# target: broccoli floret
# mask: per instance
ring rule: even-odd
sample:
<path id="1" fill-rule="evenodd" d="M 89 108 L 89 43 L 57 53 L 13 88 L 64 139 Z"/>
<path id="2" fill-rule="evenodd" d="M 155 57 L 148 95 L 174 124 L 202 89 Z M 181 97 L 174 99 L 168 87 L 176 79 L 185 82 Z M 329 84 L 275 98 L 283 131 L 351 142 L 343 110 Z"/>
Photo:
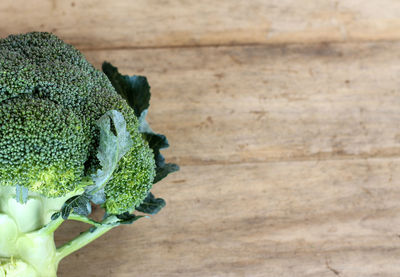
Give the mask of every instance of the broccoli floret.
<path id="1" fill-rule="evenodd" d="M 56 197 L 63 196 L 79 187 L 82 183 L 82 173 L 84 169 L 84 164 L 88 157 L 89 136 L 84 131 L 81 119 L 71 111 L 46 99 L 34 98 L 24 95 L 23 96 L 6 100 L 0 104 L 0 185 L 10 186 L 18 184 L 27 188 L 31 191 L 38 192 L 50 197 Z"/>
<path id="2" fill-rule="evenodd" d="M 81 53 L 52 34 L 35 32 L 22 35 L 13 35 L 0 41 L 0 126 L 0 185 L 10 185 L 17 184 L 49 197 L 60 197 L 79 189 L 85 184 L 85 177 L 95 173 L 99 166 L 96 156 L 99 139 L 99 132 L 96 121 L 109 110 L 116 110 L 122 113 L 127 123 L 127 128 L 134 142 L 132 149 L 123 158 L 105 189 L 107 200 L 105 205 L 109 213 L 119 213 L 140 204 L 149 191 L 155 174 L 153 154 L 138 132 L 138 121 L 133 111 L 115 90 L 106 76 L 88 63 Z"/>

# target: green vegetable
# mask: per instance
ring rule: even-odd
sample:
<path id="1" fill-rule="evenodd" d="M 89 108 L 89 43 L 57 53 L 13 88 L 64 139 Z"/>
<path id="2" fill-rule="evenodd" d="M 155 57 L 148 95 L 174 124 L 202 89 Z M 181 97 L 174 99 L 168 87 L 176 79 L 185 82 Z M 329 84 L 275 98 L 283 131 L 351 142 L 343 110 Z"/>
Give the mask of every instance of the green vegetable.
<path id="1" fill-rule="evenodd" d="M 159 150 L 169 146 L 166 137 L 153 132 L 145 120 L 150 98 L 150 88 L 145 77 L 120 75 L 115 67 L 108 63 L 104 63 L 102 73 L 89 64 L 80 52 L 51 34 L 37 32 L 20 35 L 12 35 L 0 41 L 0 277 L 54 277 L 61 259 L 84 246 L 113 228 L 122 224 L 130 224 L 142 217 L 132 213 L 136 210 L 148 214 L 155 214 L 165 206 L 165 201 L 150 193 L 151 186 L 179 168 L 176 164 L 166 164 Z M 57 248 L 54 242 L 54 233 L 61 224 L 68 220 L 82 221 L 94 226 L 71 241 Z M 91 220 L 92 205 L 100 205 L 105 211 L 102 222 Z"/>

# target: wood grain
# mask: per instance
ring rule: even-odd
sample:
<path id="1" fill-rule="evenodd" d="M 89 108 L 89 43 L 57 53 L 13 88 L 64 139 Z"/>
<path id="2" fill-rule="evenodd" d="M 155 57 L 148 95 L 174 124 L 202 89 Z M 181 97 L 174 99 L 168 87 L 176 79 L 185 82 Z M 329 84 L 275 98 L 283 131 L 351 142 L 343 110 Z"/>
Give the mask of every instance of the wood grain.
<path id="1" fill-rule="evenodd" d="M 97 276 L 282 276 L 288 277 L 299 276 L 332 277 L 336 271 L 341 276 L 400 276 L 400 267 L 397 262 L 399 257 L 400 191 L 400 159 L 374 159 L 344 161 L 324 161 L 274 162 L 228 165 L 184 166 L 179 174 L 175 174 L 156 188 L 155 193 L 168 199 L 168 205 L 160 214 L 148 220 L 141 220 L 131 226 L 119 228 L 62 262 L 60 269 L 60 277 Z M 68 223 L 63 231 L 63 237 L 78 233 L 76 225 Z"/>
<path id="2" fill-rule="evenodd" d="M 400 2 L 396 0 L 371 0 L 367 2 L 359 0 L 333 1 L 318 0 L 312 1 L 281 0 L 277 1 L 255 0 L 222 0 L 218 1 L 208 0 L 136 0 L 132 1 L 122 0 L 72 0 L 68 1 L 52 0 L 36 0 L 28 3 L 23 0 L 1 0 L 0 5 L 0 36 L 29 31 L 51 31 L 83 49 L 101 48 L 158 47 L 216 45 L 259 44 L 304 43 L 314 42 L 398 40 L 400 36 Z"/>
<path id="3" fill-rule="evenodd" d="M 155 129 L 167 134 L 173 147 L 169 157 L 181 164 L 225 164 L 230 163 L 320 159 L 351 159 L 359 157 L 397 157 L 400 153 L 400 132 L 397 125 L 400 120 L 400 101 L 396 90 L 400 85 L 400 66 L 396 57 L 400 57 L 400 43 L 366 43 L 362 44 L 328 44 L 258 47 L 225 47 L 194 49 L 91 51 L 85 54 L 98 68 L 105 59 L 119 66 L 121 71 L 130 74 L 142 74 L 147 75 L 152 86 L 153 98 L 150 119 Z"/>
<path id="4" fill-rule="evenodd" d="M 346 1 L 244 0 L 197 1 L 191 0 L 73 0 L 69 1 L 49 0 L 2 0 L 0 4 L 0 36 L 29 31 L 51 31 L 83 51 L 89 60 L 99 68 L 104 60 L 110 61 L 126 74 L 140 74 L 149 77 L 153 95 L 149 119 L 154 129 L 167 135 L 173 147 L 165 152 L 168 160 L 179 163 L 183 170 L 169 177 L 155 188 L 155 194 L 164 197 L 168 203 L 164 211 L 148 220 L 143 219 L 132 226 L 118 228 L 63 261 L 60 266 L 60 277 L 202 276 L 333 277 L 400 277 L 399 257 L 400 253 L 400 130 L 400 102 L 398 89 L 400 85 L 400 2 L 395 0 Z M 59 243 L 73 237 L 88 226 L 68 221 L 57 234 Z"/>
<path id="5" fill-rule="evenodd" d="M 166 152 L 168 159 L 182 164 L 182 170 L 157 186 L 154 193 L 168 199 L 168 206 L 161 214 L 128 227 L 115 230 L 105 237 L 65 260 L 60 266 L 60 276 L 272 276 L 296 277 L 363 276 L 399 276 L 400 268 L 397 264 L 399 254 L 400 168 L 398 123 L 400 119 L 398 93 L 400 67 L 396 59 L 400 54 L 400 42 L 362 43 L 236 47 L 212 47 L 197 49 L 164 49 L 97 51 L 84 52 L 89 60 L 99 67 L 104 59 L 119 65 L 122 72 L 147 75 L 152 85 L 153 96 L 150 117 L 154 129 L 168 135 L 172 148 Z M 66 225 L 59 235 L 59 240 L 65 240 L 78 232 L 77 224 Z M 90 263 L 86 268 L 76 268 L 86 261 Z"/>

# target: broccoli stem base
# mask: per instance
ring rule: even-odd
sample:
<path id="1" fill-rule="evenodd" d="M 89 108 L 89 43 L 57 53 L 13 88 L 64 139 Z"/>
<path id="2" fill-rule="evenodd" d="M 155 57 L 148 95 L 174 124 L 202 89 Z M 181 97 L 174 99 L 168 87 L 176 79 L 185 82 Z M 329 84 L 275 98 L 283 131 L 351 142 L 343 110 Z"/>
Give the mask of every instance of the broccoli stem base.
<path id="1" fill-rule="evenodd" d="M 50 231 L 55 230 L 46 226 L 37 231 L 21 235 L 16 241 L 15 248 L 17 255 L 9 257 L 0 258 L 0 277 L 56 277 L 58 265 L 61 260 L 72 253 L 80 249 L 101 236 L 116 226 L 104 224 L 90 229 L 57 249 L 55 245 L 53 233 Z M 7 249 L 0 249 L 3 252 Z M 51 225 L 53 228 L 55 225 Z"/>
<path id="2" fill-rule="evenodd" d="M 0 213 L 0 277 L 48 277 L 55 277 L 58 265 L 57 250 L 55 245 L 53 233 L 42 232 L 42 229 L 35 231 L 22 232 L 20 227 L 14 217 L 4 213 Z M 35 226 L 38 222 L 30 223 Z M 30 219 L 34 221 L 39 221 L 36 219 Z"/>
<path id="3" fill-rule="evenodd" d="M 54 233 L 64 220 L 61 216 L 53 220 L 51 219 L 51 215 L 60 210 L 65 201 L 73 195 L 69 195 L 61 198 L 47 198 L 36 194 L 29 195 L 27 202 L 24 204 L 17 203 L 15 195 L 15 187 L 0 187 L 0 277 L 56 277 L 58 265 L 61 260 L 70 254 L 86 245 L 118 225 L 113 216 L 109 217 L 101 223 L 95 222 L 85 217 L 72 214 L 68 219 L 84 222 L 94 225 L 94 227 L 83 233 L 71 241 L 57 248 L 54 239 Z"/>
<path id="4" fill-rule="evenodd" d="M 17 255 L 6 258 L 2 258 L 3 262 L 0 266 L 0 276 L 9 277 L 56 277 L 58 262 L 56 255 L 57 251 L 55 245 L 53 235 L 46 235 L 33 232 L 22 235 L 17 239 L 16 248 Z"/>

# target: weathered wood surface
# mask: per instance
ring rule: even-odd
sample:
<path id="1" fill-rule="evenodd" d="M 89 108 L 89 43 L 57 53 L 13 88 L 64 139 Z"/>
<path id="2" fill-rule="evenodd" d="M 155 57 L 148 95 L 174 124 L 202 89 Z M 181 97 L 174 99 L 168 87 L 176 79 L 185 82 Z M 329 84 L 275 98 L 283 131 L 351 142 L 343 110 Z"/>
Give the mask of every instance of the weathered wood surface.
<path id="1" fill-rule="evenodd" d="M 156 187 L 156 193 L 169 200 L 166 209 L 155 217 L 115 231 L 69 258 L 61 266 L 61 276 L 325 276 L 400 276 L 399 256 L 400 192 L 400 147 L 398 123 L 400 119 L 399 81 L 400 67 L 396 57 L 400 57 L 400 43 L 334 44 L 240 47 L 90 51 L 84 54 L 99 68 L 103 59 L 119 65 L 122 72 L 146 74 L 151 82 L 153 94 L 150 120 L 156 130 L 168 135 L 172 147 L 167 153 L 168 158 L 182 165 L 182 170 Z M 60 237 L 71 236 L 75 225 L 66 226 Z M 92 261 L 87 267 L 71 270 L 84 261 Z"/>
<path id="2" fill-rule="evenodd" d="M 70 0 L 66 1 L 56 0 L 1 0 L 0 5 L 0 37 L 13 33 L 37 30 L 51 31 L 61 36 L 69 42 L 82 48 L 160 47 L 190 45 L 214 45 L 318 42 L 327 41 L 349 41 L 394 40 L 400 38 L 400 2 L 396 0 L 348 0 L 344 1 L 310 0 L 301 1 L 295 0 L 200 0 Z"/>
<path id="3" fill-rule="evenodd" d="M 399 206 L 400 189 L 398 185 L 400 166 L 399 159 L 357 159 L 349 161 L 303 161 L 254 163 L 230 165 L 200 165 L 184 166 L 181 172 L 157 187 L 156 192 L 168 199 L 168 207 L 159 215 L 149 220 L 143 220 L 131 226 L 117 229 L 64 261 L 61 265 L 61 277 L 96 276 L 238 276 L 333 277 L 337 271 L 340 276 L 400 276 L 398 261 L 400 250 L 399 227 L 400 221 Z M 63 232 L 72 232 L 72 225 Z"/>
<path id="4" fill-rule="evenodd" d="M 173 147 L 165 152 L 167 159 L 181 164 L 181 171 L 169 177 L 155 188 L 155 193 L 165 198 L 169 204 L 158 216 L 115 230 L 63 261 L 60 266 L 60 277 L 192 276 L 343 277 L 400 277 L 400 200 L 400 41 L 400 2 L 395 0 L 300 1 L 288 0 L 275 1 L 261 0 L 248 1 L 106 0 L 38 1 L 5 0 L 0 2 L 0 36 L 33 30 L 52 31 L 84 51 L 89 60 L 99 68 L 103 60 L 110 61 L 127 74 L 140 74 L 148 76 L 153 94 L 149 118 L 154 129 L 167 135 Z M 79 224 L 69 222 L 57 235 L 60 241 L 71 238 L 85 227 Z"/>
<path id="5" fill-rule="evenodd" d="M 400 85 L 400 62 L 396 59 L 400 54 L 400 43 L 387 43 L 367 44 L 325 44 L 309 45 L 201 48 L 146 50 L 92 51 L 85 54 L 98 68 L 105 59 L 119 66 L 121 71 L 131 74 L 135 73 L 147 75 L 153 90 L 151 121 L 155 129 L 166 133 L 174 146 L 169 155 L 178 163 L 188 165 L 295 160 L 336 159 L 364 157 L 394 157 L 400 154 L 400 131 L 398 127 L 400 120 L 400 101 L 397 89 Z"/>

